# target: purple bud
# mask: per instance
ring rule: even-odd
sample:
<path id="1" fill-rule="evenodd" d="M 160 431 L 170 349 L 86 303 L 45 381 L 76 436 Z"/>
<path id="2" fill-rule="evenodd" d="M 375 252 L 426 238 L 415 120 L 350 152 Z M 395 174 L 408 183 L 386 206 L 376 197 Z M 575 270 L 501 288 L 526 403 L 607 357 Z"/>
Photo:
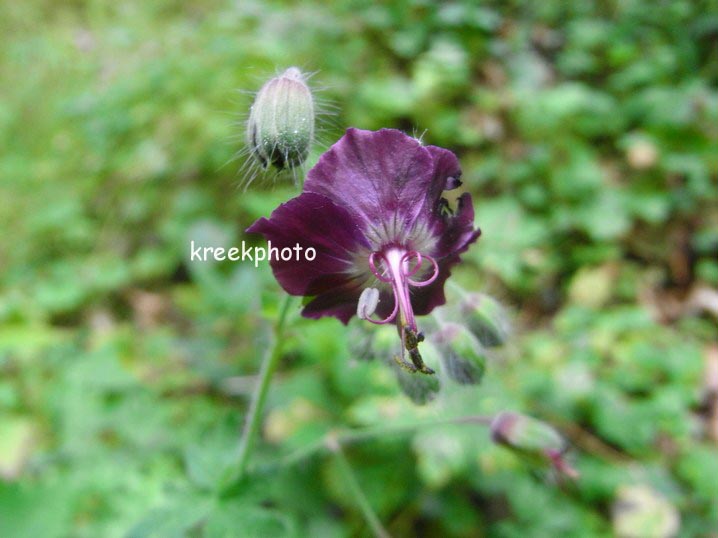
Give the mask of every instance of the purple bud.
<path id="1" fill-rule="evenodd" d="M 492 440 L 497 443 L 529 456 L 537 457 L 541 460 L 549 463 L 562 475 L 577 479 L 578 473 L 563 459 L 568 447 L 563 437 L 551 426 L 537 419 L 517 413 L 509 412 L 502 412 L 493 419 L 490 427 Z"/>
<path id="2" fill-rule="evenodd" d="M 268 81 L 258 92 L 251 108 L 247 128 L 247 141 L 251 154 L 255 158 L 265 167 L 272 165 L 279 169 L 299 167 L 306 159 L 313 141 L 315 116 L 313 96 L 300 70 L 295 67 L 289 67 L 283 74 Z"/>
<path id="3" fill-rule="evenodd" d="M 493 419 L 491 426 L 492 441 L 509 447 L 530 452 L 561 451 L 565 449 L 565 441 L 555 429 L 546 423 L 522 414 L 510 412 L 502 412 Z"/>

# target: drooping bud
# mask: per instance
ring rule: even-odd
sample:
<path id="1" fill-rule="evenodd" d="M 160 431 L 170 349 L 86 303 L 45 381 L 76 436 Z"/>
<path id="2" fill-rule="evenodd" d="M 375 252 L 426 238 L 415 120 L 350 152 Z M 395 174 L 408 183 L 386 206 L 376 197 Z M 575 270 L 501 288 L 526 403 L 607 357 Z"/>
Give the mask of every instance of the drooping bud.
<path id="1" fill-rule="evenodd" d="M 247 128 L 247 141 L 252 157 L 258 160 L 264 168 L 271 165 L 281 170 L 294 168 L 301 165 L 306 159 L 313 141 L 315 116 L 313 96 L 300 70 L 295 67 L 290 67 L 281 75 L 271 79 L 258 92 L 251 108 Z"/>
<path id="2" fill-rule="evenodd" d="M 493 419 L 491 426 L 492 441 L 519 450 L 536 453 L 548 451 L 564 451 L 566 444 L 561 435 L 551 426 L 534 418 L 514 412 L 502 412 Z"/>
<path id="3" fill-rule="evenodd" d="M 402 390 L 415 404 L 422 405 L 432 401 L 436 396 L 440 389 L 440 381 L 438 376 L 434 375 L 417 375 L 408 371 L 400 366 L 394 368 L 398 382 Z M 438 352 L 431 343 L 425 342 L 422 349 L 422 356 L 425 363 L 433 370 L 435 370 L 439 361 L 439 357 Z"/>
<path id="4" fill-rule="evenodd" d="M 375 329 L 374 334 L 373 348 L 374 356 L 388 362 L 392 362 L 392 355 L 398 351 L 397 347 L 396 328 L 389 326 L 384 326 Z"/>
<path id="5" fill-rule="evenodd" d="M 461 384 L 475 384 L 480 382 L 486 367 L 486 358 L 483 348 L 471 332 L 463 325 L 456 323 L 449 322 L 443 324 L 434 337 L 439 349 L 446 372 L 450 378 Z"/>
<path id="6" fill-rule="evenodd" d="M 496 443 L 505 446 L 523 454 L 551 464 L 558 473 L 573 478 L 578 478 L 578 472 L 567 463 L 564 457 L 568 447 L 566 441 L 552 426 L 534 418 L 514 412 L 502 412 L 495 417 L 490 426 L 492 439 Z"/>
<path id="7" fill-rule="evenodd" d="M 494 347 L 502 345 L 507 340 L 508 330 L 506 320 L 502 307 L 495 299 L 483 294 L 466 292 L 459 302 L 459 310 L 463 320 L 471 331 L 485 347 Z"/>
<path id="8" fill-rule="evenodd" d="M 375 331 L 374 346 L 374 352 L 377 357 L 381 357 L 393 370 L 400 388 L 415 404 L 420 405 L 426 404 L 435 398 L 440 389 L 440 381 L 437 375 L 419 375 L 410 372 L 400 366 L 395 358 L 400 351 L 397 347 L 396 328 L 386 326 L 379 328 Z M 438 353 L 434 347 L 428 342 L 424 342 L 422 353 L 424 360 L 429 367 L 437 368 L 439 360 Z"/>

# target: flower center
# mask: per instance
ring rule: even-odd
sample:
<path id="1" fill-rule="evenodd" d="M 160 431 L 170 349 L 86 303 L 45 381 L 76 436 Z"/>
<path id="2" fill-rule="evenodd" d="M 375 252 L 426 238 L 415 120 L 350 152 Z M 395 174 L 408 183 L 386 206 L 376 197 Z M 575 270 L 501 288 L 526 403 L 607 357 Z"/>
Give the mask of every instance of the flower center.
<path id="1" fill-rule="evenodd" d="M 390 323 L 396 319 L 399 325 L 407 327 L 416 332 L 417 328 L 413 311 L 410 300 L 409 286 L 420 287 L 426 286 L 435 281 L 439 272 L 437 263 L 433 258 L 415 251 L 408 251 L 398 248 L 391 248 L 381 252 L 372 252 L 369 258 L 369 266 L 373 274 L 382 282 L 391 284 L 395 302 L 394 309 L 388 317 L 382 320 L 372 320 L 367 315 L 366 319 L 374 323 L 381 324 Z M 426 280 L 418 281 L 411 278 L 421 270 L 424 260 L 429 261 L 433 269 L 433 274 Z"/>
<path id="2" fill-rule="evenodd" d="M 367 311 L 366 304 L 360 301 L 359 312 L 360 317 L 376 324 L 385 324 L 396 322 L 402 342 L 402 354 L 397 360 L 400 365 L 413 371 L 421 371 L 425 373 L 434 373 L 431 369 L 425 366 L 418 351 L 418 344 L 423 340 L 423 336 L 418 330 L 410 299 L 409 286 L 418 287 L 428 286 L 435 281 L 439 274 L 438 264 L 432 257 L 416 251 L 394 247 L 381 251 L 372 252 L 369 257 L 369 268 L 378 280 L 391 285 L 394 298 L 394 306 L 392 311 L 385 319 L 375 320 L 370 317 L 373 311 Z M 424 280 L 416 280 L 411 278 L 421 271 L 424 261 L 428 261 L 432 268 L 432 274 Z M 404 358 L 404 350 L 408 351 L 412 362 L 408 363 Z"/>

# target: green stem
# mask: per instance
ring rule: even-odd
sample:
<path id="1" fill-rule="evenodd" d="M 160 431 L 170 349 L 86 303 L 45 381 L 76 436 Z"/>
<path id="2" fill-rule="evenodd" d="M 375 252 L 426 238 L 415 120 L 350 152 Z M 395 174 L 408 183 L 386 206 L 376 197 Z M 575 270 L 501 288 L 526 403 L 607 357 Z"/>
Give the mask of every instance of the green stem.
<path id="1" fill-rule="evenodd" d="M 380 538 L 389 538 L 390 535 L 382 525 L 377 515 L 374 511 L 360 486 L 352 469 L 339 443 L 330 439 L 327 443 L 328 447 L 332 450 L 336 458 L 339 469 L 348 488 L 356 503 L 359 507 L 363 516 L 375 537 Z"/>
<path id="2" fill-rule="evenodd" d="M 404 424 L 393 424 L 367 427 L 361 429 L 330 432 L 324 437 L 287 455 L 276 465 L 267 466 L 263 471 L 280 467 L 291 467 L 329 448 L 329 442 L 344 446 L 365 441 L 394 435 L 409 434 L 424 428 L 456 424 L 473 424 L 486 426 L 490 425 L 493 417 L 480 415 L 470 415 L 468 416 L 443 418 Z"/>
<path id="3" fill-rule="evenodd" d="M 263 358 L 259 375 L 259 382 L 251 401 L 239 446 L 235 465 L 226 485 L 230 486 L 242 479 L 246 474 L 251 454 L 259 429 L 270 382 L 282 355 L 284 340 L 284 331 L 288 314 L 293 298 L 287 294 L 282 304 L 280 312 L 274 327 L 272 343 L 267 349 Z"/>

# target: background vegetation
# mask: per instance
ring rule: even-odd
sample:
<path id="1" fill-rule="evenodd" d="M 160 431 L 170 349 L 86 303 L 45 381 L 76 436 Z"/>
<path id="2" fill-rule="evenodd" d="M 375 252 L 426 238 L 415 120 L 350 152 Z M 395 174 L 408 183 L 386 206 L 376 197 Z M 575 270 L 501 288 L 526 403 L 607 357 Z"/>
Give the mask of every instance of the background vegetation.
<path id="1" fill-rule="evenodd" d="M 345 446 L 344 454 L 370 504 L 388 531 L 397 536 L 717 536 L 718 337 L 718 9 L 714 1 L 493 1 L 286 2 L 251 0 L 68 2 L 41 1 L 0 3 L 0 537 L 195 536 L 363 536 L 369 532 L 343 472 L 343 461 L 320 449 L 290 465 L 283 458 L 320 442 L 329 431 L 378 426 L 384 434 Z M 348 350 L 353 335 L 334 320 L 311 322 L 291 313 L 288 346 L 273 385 L 250 483 L 224 498 L 213 493 L 233 451 L 281 293 L 267 266 L 188 263 L 188 240 L 239 245 L 245 227 L 293 194 L 288 182 L 256 184 L 243 193 L 235 154 L 242 146 L 241 120 L 255 91 L 269 75 L 292 64 L 318 73 L 311 82 L 336 108 L 321 136 L 326 148 L 348 127 L 399 127 L 459 153 L 484 234 L 454 278 L 466 288 L 490 293 L 506 305 L 513 330 L 509 343 L 491 356 L 488 373 L 480 386 L 445 385 L 434 403 L 416 407 L 399 389 L 392 371 L 380 362 L 357 361 Z M 485 428 L 447 424 L 394 435 L 393 425 L 446 417 L 494 413 L 503 409 L 519 410 L 555 424 L 571 442 L 580 480 L 568 484 L 490 441 Z"/>

